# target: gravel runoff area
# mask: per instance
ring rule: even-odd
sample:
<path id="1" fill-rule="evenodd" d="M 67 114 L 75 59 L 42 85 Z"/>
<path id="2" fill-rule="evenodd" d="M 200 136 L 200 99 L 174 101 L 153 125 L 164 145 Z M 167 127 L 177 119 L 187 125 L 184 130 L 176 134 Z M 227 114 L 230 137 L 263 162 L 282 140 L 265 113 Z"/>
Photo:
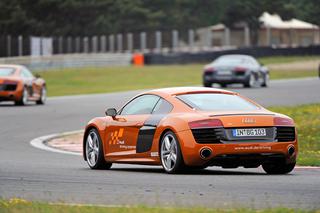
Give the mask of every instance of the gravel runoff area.
<path id="1" fill-rule="evenodd" d="M 292 71 L 305 70 L 317 70 L 320 63 L 320 59 L 316 60 L 313 60 L 299 61 L 287 63 L 271 64 L 267 65 L 267 66 L 271 71 L 274 70 L 288 70 Z"/>
<path id="2" fill-rule="evenodd" d="M 45 141 L 46 145 L 52 148 L 58 149 L 60 150 L 73 152 L 78 153 L 82 153 L 82 146 L 83 132 L 78 132 L 80 133 L 73 133 L 60 136 L 58 136 L 46 142 Z"/>

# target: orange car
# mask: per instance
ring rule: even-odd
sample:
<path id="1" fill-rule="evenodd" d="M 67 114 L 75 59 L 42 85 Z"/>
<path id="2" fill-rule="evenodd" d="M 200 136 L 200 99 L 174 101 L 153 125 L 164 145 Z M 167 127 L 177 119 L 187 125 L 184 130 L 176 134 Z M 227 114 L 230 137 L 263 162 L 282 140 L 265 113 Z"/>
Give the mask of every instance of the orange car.
<path id="1" fill-rule="evenodd" d="M 293 120 L 287 116 L 269 111 L 256 103 L 234 92 L 219 89 L 195 87 L 181 87 L 179 88 L 167 88 L 154 90 L 140 94 L 132 99 L 119 110 L 113 108 L 107 109 L 105 117 L 97 117 L 90 121 L 86 127 L 83 142 L 83 156 L 91 169 L 109 169 L 113 163 L 126 163 L 156 165 L 161 165 L 167 173 L 175 173 L 190 168 L 204 168 L 210 166 L 220 166 L 224 168 L 235 168 L 241 166 L 248 168 L 255 168 L 261 165 L 268 174 L 283 174 L 291 172 L 295 166 L 298 151 L 297 134 Z"/>
<path id="2" fill-rule="evenodd" d="M 45 104 L 46 98 L 46 84 L 44 80 L 38 76 L 34 77 L 30 71 L 26 67 L 19 65 L 0 65 L 0 101 L 14 101 L 16 105 L 25 105 L 29 101 L 34 101 L 38 104 Z"/>

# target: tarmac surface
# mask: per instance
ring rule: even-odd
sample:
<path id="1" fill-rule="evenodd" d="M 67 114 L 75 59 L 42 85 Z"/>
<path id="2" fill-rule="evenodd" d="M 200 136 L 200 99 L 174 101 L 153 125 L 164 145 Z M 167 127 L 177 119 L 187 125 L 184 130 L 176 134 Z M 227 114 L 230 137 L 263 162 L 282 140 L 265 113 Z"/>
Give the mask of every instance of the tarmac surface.
<path id="1" fill-rule="evenodd" d="M 47 104 L 43 106 L 30 105 L 23 107 L 18 107 L 8 103 L 0 103 L 0 198 L 18 197 L 30 200 L 56 202 L 113 205 L 134 205 L 141 204 L 153 206 L 193 206 L 216 207 L 245 207 L 260 208 L 281 206 L 295 208 L 320 209 L 320 170 L 311 168 L 297 168 L 291 173 L 287 175 L 266 175 L 261 168 L 255 169 L 236 169 L 228 170 L 212 167 L 203 171 L 197 171 L 179 175 L 169 175 L 164 173 L 160 167 L 152 167 L 136 165 L 114 165 L 111 170 L 102 170 L 96 171 L 90 170 L 80 156 L 49 152 L 32 147 L 29 142 L 37 137 L 62 132 L 82 129 L 89 120 L 96 116 L 104 116 L 105 109 L 109 107 L 119 107 L 131 97 L 141 91 L 131 91 L 118 93 L 49 98 Z M 269 88 L 262 88 L 248 89 L 233 87 L 228 89 L 237 91 L 265 106 L 278 105 L 292 105 L 308 103 L 320 103 L 320 80 L 315 78 L 308 79 L 272 81 Z"/>

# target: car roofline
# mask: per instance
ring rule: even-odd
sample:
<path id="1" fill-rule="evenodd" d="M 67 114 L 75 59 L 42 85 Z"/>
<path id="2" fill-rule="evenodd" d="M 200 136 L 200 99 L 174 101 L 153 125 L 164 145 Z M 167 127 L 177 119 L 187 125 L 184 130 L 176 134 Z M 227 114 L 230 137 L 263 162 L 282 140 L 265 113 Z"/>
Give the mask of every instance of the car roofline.
<path id="1" fill-rule="evenodd" d="M 208 93 L 212 93 L 227 94 L 231 94 L 238 95 L 238 93 L 232 91 L 221 89 L 214 88 L 196 87 L 173 87 L 169 88 L 164 88 L 151 90 L 144 93 L 142 94 L 158 94 L 169 95 L 173 96 L 185 94 L 189 94 Z"/>

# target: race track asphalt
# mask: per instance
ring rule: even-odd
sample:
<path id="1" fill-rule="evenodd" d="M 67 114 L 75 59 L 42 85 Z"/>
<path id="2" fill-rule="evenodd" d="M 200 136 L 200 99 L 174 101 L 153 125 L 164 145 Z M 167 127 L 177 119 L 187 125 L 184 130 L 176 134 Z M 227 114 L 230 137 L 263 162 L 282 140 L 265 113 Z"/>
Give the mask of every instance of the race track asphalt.
<path id="1" fill-rule="evenodd" d="M 217 207 L 249 207 L 258 208 L 282 206 L 296 208 L 320 209 L 320 169 L 298 168 L 288 175 L 265 175 L 261 168 L 255 169 L 233 169 L 224 170 L 214 167 L 205 170 L 176 175 L 166 175 L 160 167 L 153 167 L 134 165 L 114 165 L 112 170 L 93 171 L 89 169 L 80 156 L 62 154 L 44 151 L 31 146 L 29 142 L 34 138 L 50 134 L 81 129 L 92 117 L 104 115 L 104 110 L 109 107 L 118 107 L 139 91 L 117 93 L 50 98 L 45 106 L 30 105 L 25 107 L 18 107 L 8 103 L 0 103 L 0 198 L 18 197 L 30 200 L 42 201 L 112 205 L 124 204 L 129 205 L 143 204 L 153 206 L 194 206 Z M 272 81 L 269 88 L 244 89 L 235 87 L 229 88 L 253 99 L 265 106 L 276 105 L 292 105 L 308 103 L 320 103 L 320 80 L 313 78 L 307 79 Z"/>

